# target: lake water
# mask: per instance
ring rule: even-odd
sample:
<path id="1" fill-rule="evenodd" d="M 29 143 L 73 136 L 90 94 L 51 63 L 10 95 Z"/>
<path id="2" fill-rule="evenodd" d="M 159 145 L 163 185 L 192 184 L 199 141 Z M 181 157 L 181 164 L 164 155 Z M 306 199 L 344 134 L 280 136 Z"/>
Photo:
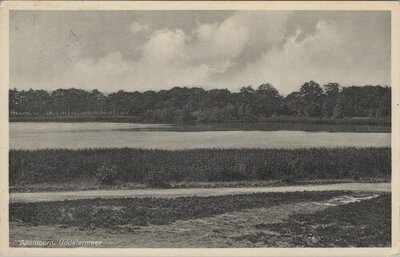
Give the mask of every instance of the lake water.
<path id="1" fill-rule="evenodd" d="M 322 147 L 345 147 L 349 146 L 362 147 L 380 147 L 391 146 L 391 133 L 364 133 L 342 132 L 316 132 L 294 131 L 188 131 L 188 132 L 168 130 L 169 125 L 121 123 L 63 123 L 41 122 L 10 122 L 10 149 L 17 149 L 67 148 L 71 149 L 86 148 L 119 148 L 126 147 L 152 149 L 150 148 L 169 149 L 224 148 L 285 148 Z"/>

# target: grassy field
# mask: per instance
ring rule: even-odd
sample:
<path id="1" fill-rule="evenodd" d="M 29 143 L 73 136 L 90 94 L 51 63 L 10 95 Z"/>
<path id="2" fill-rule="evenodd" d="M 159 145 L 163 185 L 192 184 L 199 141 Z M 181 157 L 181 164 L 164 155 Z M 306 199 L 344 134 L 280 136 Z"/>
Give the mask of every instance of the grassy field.
<path id="1" fill-rule="evenodd" d="M 70 190 L 73 184 L 76 189 L 91 188 L 98 186 L 112 186 L 116 187 L 131 184 L 135 184 L 150 187 L 167 188 L 173 185 L 191 184 L 199 182 L 217 182 L 262 181 L 268 184 L 295 184 L 301 181 L 364 181 L 375 182 L 390 181 L 391 171 L 391 148 L 338 148 L 334 149 L 320 148 L 287 150 L 281 149 L 208 149 L 171 151 L 167 150 L 126 149 L 93 149 L 71 150 L 11 150 L 9 154 L 9 177 L 10 187 L 17 191 L 29 190 L 36 185 L 44 190 L 51 189 L 63 189 L 63 185 Z"/>
<path id="2" fill-rule="evenodd" d="M 10 229 L 11 245 L 18 246 L 18 240 L 52 240 L 65 239 L 88 240 L 100 240 L 104 242 L 103 247 L 364 247 L 380 247 L 391 246 L 391 205 L 390 194 L 377 194 L 340 191 L 322 192 L 268 193 L 244 195 L 203 197 L 186 197 L 171 199 L 146 198 L 142 199 L 106 199 L 29 203 L 15 203 L 10 205 Z M 349 198 L 359 199 L 358 202 L 346 203 Z"/>

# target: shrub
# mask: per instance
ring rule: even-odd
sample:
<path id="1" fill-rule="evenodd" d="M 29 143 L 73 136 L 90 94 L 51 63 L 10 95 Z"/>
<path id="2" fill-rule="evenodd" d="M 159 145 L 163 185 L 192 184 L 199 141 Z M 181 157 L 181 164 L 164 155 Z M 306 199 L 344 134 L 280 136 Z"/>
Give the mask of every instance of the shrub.
<path id="1" fill-rule="evenodd" d="M 171 186 L 168 182 L 167 183 L 168 179 L 165 173 L 160 170 L 155 169 L 157 170 L 152 170 L 146 175 L 145 180 L 145 184 L 150 187 L 159 188 L 170 188 Z"/>
<path id="2" fill-rule="evenodd" d="M 116 165 L 112 165 L 105 163 L 104 163 L 99 167 L 97 168 L 96 177 L 99 182 L 103 185 L 114 185 L 116 181 L 117 177 L 117 172 Z"/>

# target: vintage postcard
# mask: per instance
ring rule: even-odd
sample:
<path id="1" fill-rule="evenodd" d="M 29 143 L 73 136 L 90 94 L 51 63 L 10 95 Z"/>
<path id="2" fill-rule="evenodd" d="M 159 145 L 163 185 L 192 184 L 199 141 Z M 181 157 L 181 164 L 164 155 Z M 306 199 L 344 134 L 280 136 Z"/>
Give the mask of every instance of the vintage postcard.
<path id="1" fill-rule="evenodd" d="M 5 255 L 58 255 L 79 256 L 108 255 L 131 256 L 330 256 L 393 256 L 400 253 L 399 224 L 399 114 L 400 10 L 398 2 L 345 2 L 145 1 L 129 2 L 107 1 L 2 1 L 0 17 L 1 176 L 0 254 Z"/>

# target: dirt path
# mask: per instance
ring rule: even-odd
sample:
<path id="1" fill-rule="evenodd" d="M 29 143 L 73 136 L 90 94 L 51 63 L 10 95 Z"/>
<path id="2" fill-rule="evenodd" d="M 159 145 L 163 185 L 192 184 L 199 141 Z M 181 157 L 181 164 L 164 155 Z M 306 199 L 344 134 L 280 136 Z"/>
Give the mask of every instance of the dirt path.
<path id="1" fill-rule="evenodd" d="M 142 198 L 147 197 L 170 198 L 193 196 L 207 196 L 230 195 L 256 193 L 281 192 L 312 191 L 350 190 L 353 191 L 378 192 L 391 192 L 391 183 L 344 183 L 342 184 L 309 185 L 307 186 L 290 186 L 268 187 L 252 187 L 230 188 L 194 188 L 172 189 L 147 189 L 125 190 L 98 190 L 76 191 L 54 192 L 40 192 L 18 193 L 10 193 L 10 203 L 21 202 L 31 202 L 54 201 L 73 200 L 97 198 L 135 198 L 139 197 Z"/>
<path id="2" fill-rule="evenodd" d="M 121 247 L 142 248 L 152 248 L 156 247 L 175 248 L 187 247 L 200 248 L 237 247 L 294 247 L 286 237 L 282 237 L 280 233 L 269 230 L 266 224 L 281 223 L 292 214 L 311 213 L 330 207 L 373 198 L 379 194 L 368 193 L 360 196 L 341 196 L 318 202 L 305 202 L 285 204 L 262 208 L 257 208 L 225 213 L 205 218 L 182 220 L 166 225 L 133 226 L 127 225 L 121 226 L 116 231 L 99 228 L 95 230 L 86 231 L 74 227 L 52 226 L 37 226 L 33 227 L 13 222 L 10 223 L 10 242 L 12 247 L 21 247 L 20 240 L 37 240 L 54 242 L 53 247 L 69 247 L 59 245 L 60 240 L 102 241 L 100 247 L 117 248 Z"/>
<path id="3" fill-rule="evenodd" d="M 85 240 L 102 241 L 101 247 L 108 247 L 117 248 L 121 247 L 144 248 L 164 247 L 169 248 L 192 247 L 196 248 L 201 247 L 258 247 L 245 239 L 259 231 L 254 227 L 258 224 L 271 223 L 277 223 L 281 222 L 291 214 L 300 212 L 305 210 L 312 212 L 325 209 L 326 205 L 311 203 L 298 203 L 275 206 L 267 208 L 257 208 L 245 210 L 237 212 L 231 212 L 206 218 L 178 221 L 168 225 L 133 226 L 134 227 L 125 226 L 125 231 L 114 232 L 106 229 L 97 229 L 93 231 L 78 230 L 74 228 L 55 226 L 35 226 L 34 228 L 16 223 L 10 223 L 10 242 L 12 247 L 22 247 L 19 244 L 20 240 L 30 240 L 55 241 L 54 247 L 60 247 L 58 242 L 63 239 L 76 240 Z M 268 234 L 272 239 L 278 236 L 274 233 Z"/>

